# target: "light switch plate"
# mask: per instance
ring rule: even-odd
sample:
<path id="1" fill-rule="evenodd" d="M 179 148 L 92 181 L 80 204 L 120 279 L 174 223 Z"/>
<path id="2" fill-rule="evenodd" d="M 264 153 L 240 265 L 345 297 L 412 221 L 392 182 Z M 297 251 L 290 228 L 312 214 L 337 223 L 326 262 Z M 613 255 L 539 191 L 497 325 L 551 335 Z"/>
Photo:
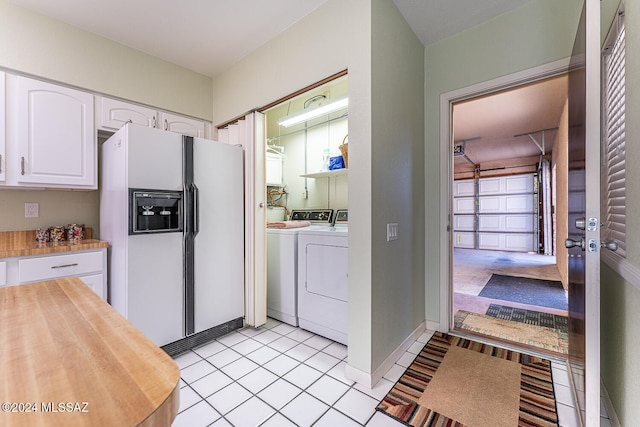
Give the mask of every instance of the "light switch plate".
<path id="1" fill-rule="evenodd" d="M 38 218 L 39 216 L 39 204 L 37 203 L 31 203 L 27 202 L 26 204 L 25 202 L 25 218 Z"/>
<path id="2" fill-rule="evenodd" d="M 388 224 L 387 225 L 387 241 L 397 240 L 398 238 L 398 224 L 396 223 L 390 223 Z"/>

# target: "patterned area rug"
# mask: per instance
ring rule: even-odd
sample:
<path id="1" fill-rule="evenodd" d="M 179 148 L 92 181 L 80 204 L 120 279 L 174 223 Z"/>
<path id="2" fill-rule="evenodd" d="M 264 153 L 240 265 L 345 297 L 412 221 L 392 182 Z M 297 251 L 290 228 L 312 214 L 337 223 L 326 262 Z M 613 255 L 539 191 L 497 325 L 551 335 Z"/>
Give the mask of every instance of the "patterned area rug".
<path id="1" fill-rule="evenodd" d="M 550 328 L 559 330 L 563 332 L 568 332 L 568 317 L 536 311 L 517 308 L 491 303 L 485 314 L 496 318 Z"/>
<path id="2" fill-rule="evenodd" d="M 507 379 L 511 384 L 515 381 L 520 395 L 514 401 L 517 408 L 512 408 L 516 418 L 510 425 L 534 427 L 544 427 L 557 426 L 558 421 L 555 402 L 550 361 L 545 359 L 480 343 L 475 341 L 436 332 L 384 399 L 380 403 L 376 409 L 409 426 L 421 427 L 479 425 L 495 425 L 511 421 L 507 419 L 500 419 L 501 413 L 496 413 L 496 408 L 490 406 L 502 402 L 504 398 L 496 398 L 489 402 L 469 401 L 467 397 L 461 394 L 468 389 L 482 390 L 488 383 L 494 391 L 484 393 L 485 397 L 499 392 L 491 378 L 500 376 L 501 372 L 495 372 L 484 370 L 477 372 L 470 371 L 472 378 L 468 377 L 461 381 L 451 382 L 452 372 L 447 370 L 452 360 L 446 354 L 455 347 L 451 354 L 463 352 L 464 357 L 495 359 L 499 371 L 502 363 L 507 361 L 510 368 L 516 363 L 520 378 Z M 488 424 L 477 424 L 480 419 L 484 420 L 487 413 L 493 413 L 497 420 Z M 457 416 L 465 418 L 464 422 L 452 417 L 452 412 L 458 412 Z M 436 392 L 429 395 L 427 391 L 430 386 L 437 388 Z M 472 368 L 476 365 L 467 361 L 464 365 Z M 464 406 L 470 409 L 457 409 Z"/>
<path id="3" fill-rule="evenodd" d="M 505 320 L 485 315 L 459 310 L 454 314 L 454 328 L 464 330 L 501 339 L 515 342 L 562 354 L 568 354 L 568 332 L 550 328 Z"/>

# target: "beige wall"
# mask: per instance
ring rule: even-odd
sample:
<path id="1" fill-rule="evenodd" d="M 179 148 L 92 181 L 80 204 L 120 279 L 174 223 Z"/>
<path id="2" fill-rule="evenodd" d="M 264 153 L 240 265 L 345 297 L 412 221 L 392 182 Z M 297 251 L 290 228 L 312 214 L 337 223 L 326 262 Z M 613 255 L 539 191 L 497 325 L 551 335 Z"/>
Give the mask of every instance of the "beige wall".
<path id="1" fill-rule="evenodd" d="M 555 205 L 556 227 L 555 231 L 556 239 L 556 261 L 563 285 L 568 290 L 568 251 L 563 244 L 564 240 L 568 234 L 568 100 L 564 106 L 553 147 L 552 156 L 552 168 L 556 173 L 555 179 L 556 185 L 555 191 L 556 207 Z"/>
<path id="2" fill-rule="evenodd" d="M 371 195 L 372 199 L 371 222 L 371 257 L 372 263 L 371 298 L 372 369 L 379 367 L 387 356 L 425 319 L 424 300 L 424 246 L 424 204 L 424 96 L 420 89 L 424 81 L 424 48 L 390 0 L 373 1 L 372 28 L 372 86 Z M 387 223 L 399 223 L 399 240 L 386 242 L 386 227 Z M 358 329 L 350 327 L 350 333 L 357 333 Z"/>
<path id="3" fill-rule="evenodd" d="M 0 0 L 0 69 L 21 73 L 148 105 L 207 120 L 212 119 L 212 79 L 143 53 L 16 6 L 4 0 Z M 99 235 L 99 196 L 97 191 L 84 192 L 64 191 L 25 191 L 0 189 L 0 205 L 3 209 L 0 219 L 0 231 L 29 229 L 63 223 L 76 222 L 93 227 Z M 40 217 L 36 219 L 24 219 L 24 205 L 26 201 L 40 203 Z"/>

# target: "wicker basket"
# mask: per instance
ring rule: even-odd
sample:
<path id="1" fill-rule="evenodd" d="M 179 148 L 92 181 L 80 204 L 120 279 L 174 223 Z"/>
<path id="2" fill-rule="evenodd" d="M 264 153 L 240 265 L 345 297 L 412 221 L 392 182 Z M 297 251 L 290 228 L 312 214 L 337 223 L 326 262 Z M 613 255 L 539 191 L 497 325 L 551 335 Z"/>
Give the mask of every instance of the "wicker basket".
<path id="1" fill-rule="evenodd" d="M 344 161 L 345 168 L 348 168 L 348 143 L 347 141 L 348 137 L 348 133 L 343 139 L 342 143 L 339 147 L 342 156 Z"/>

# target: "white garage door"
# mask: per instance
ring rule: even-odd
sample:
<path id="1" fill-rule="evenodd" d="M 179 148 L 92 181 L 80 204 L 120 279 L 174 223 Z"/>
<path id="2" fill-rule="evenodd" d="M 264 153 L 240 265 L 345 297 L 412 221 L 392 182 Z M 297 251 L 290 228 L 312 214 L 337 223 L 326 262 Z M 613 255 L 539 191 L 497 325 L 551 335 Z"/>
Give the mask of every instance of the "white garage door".
<path id="1" fill-rule="evenodd" d="M 474 179 L 454 181 L 454 216 L 453 220 L 454 238 L 454 246 L 457 247 L 525 252 L 535 251 L 535 235 L 537 215 L 535 207 L 534 178 L 533 174 L 498 177 L 480 178 L 476 186 Z"/>

